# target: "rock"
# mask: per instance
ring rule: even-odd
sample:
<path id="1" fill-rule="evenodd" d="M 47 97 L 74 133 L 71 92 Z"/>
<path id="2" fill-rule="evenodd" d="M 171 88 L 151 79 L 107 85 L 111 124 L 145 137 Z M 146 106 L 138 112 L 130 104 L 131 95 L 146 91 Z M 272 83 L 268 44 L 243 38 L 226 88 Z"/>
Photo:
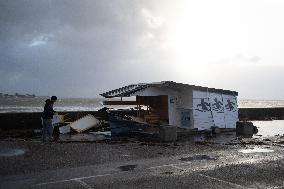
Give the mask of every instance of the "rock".
<path id="1" fill-rule="evenodd" d="M 221 132 L 220 128 L 218 127 L 211 127 L 213 135 L 214 134 L 220 134 Z"/>
<path id="2" fill-rule="evenodd" d="M 265 138 L 267 139 L 263 139 L 263 141 L 271 141 L 271 139 Z"/>
<path id="3" fill-rule="evenodd" d="M 246 122 L 248 121 L 242 122 L 243 121 L 238 121 L 236 125 L 236 131 L 237 135 L 245 135 L 243 136 L 251 135 L 251 137 L 254 133 L 254 126 L 252 122 Z"/>

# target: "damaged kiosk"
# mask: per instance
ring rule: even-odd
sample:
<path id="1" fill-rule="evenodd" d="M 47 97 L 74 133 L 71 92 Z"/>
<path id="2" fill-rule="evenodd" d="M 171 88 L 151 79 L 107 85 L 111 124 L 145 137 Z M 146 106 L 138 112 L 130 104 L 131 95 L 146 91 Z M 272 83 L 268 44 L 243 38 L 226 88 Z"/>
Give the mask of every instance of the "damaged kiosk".
<path id="1" fill-rule="evenodd" d="M 118 101 L 110 100 L 104 101 L 104 105 L 118 105 L 135 106 L 132 115 L 126 119 L 122 116 L 110 115 L 109 120 L 112 133 L 118 134 L 127 132 L 130 130 L 141 129 L 142 124 L 142 129 L 155 131 L 160 130 L 160 134 L 164 135 L 164 140 L 175 140 L 176 138 L 176 127 L 180 132 L 188 130 L 206 130 L 217 129 L 222 130 L 235 129 L 238 118 L 238 114 L 237 99 L 238 93 L 235 91 L 211 88 L 179 83 L 171 81 L 164 81 L 160 82 L 133 84 L 116 89 L 100 94 L 100 95 L 106 98 L 110 98 L 119 97 Z M 123 97 L 135 97 L 135 101 L 123 101 Z M 175 133 L 169 137 L 164 129 L 164 127 L 169 128 L 170 133 Z"/>

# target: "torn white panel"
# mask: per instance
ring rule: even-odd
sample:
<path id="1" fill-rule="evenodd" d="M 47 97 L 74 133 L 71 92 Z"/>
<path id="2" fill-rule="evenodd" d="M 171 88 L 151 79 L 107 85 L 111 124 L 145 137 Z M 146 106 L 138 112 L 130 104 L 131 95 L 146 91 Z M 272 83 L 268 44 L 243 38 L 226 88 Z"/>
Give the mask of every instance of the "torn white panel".
<path id="1" fill-rule="evenodd" d="M 64 121 L 64 115 L 53 115 L 52 121 L 52 125 L 56 125 L 60 123 L 63 123 Z"/>
<path id="2" fill-rule="evenodd" d="M 93 116 L 89 114 L 82 118 L 70 124 L 70 127 L 76 131 L 78 132 L 82 132 L 91 128 L 99 125 L 99 120 L 97 119 Z"/>
<path id="3" fill-rule="evenodd" d="M 65 134 L 70 133 L 71 129 L 70 124 L 65 126 L 59 127 L 59 130 L 61 134 Z"/>

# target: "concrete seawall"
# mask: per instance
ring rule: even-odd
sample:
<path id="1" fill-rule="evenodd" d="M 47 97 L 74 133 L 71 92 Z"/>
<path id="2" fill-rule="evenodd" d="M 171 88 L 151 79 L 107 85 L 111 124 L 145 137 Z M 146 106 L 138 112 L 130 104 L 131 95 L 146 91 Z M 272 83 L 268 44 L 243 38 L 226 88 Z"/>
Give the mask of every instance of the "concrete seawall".
<path id="1" fill-rule="evenodd" d="M 41 128 L 41 112 L 36 112 L 32 113 L 0 113 L 0 130 L 26 129 L 37 129 Z M 239 108 L 239 120 L 264 120 L 275 119 L 284 120 L 284 108 Z M 84 116 L 88 114 L 91 114 L 100 119 L 105 119 L 106 115 L 104 113 L 96 111 L 82 111 L 78 112 L 57 112 L 60 114 L 66 114 L 66 118 L 71 122 Z M 120 112 L 129 115 L 136 115 L 136 111 L 115 111 Z"/>
<path id="2" fill-rule="evenodd" d="M 41 117 L 42 113 L 40 112 L 30 112 L 26 113 L 0 113 L 0 130 L 4 130 L 23 129 L 37 129 L 41 128 Z M 90 114 L 96 117 L 97 118 L 102 120 L 106 118 L 106 114 L 104 112 L 92 111 L 75 111 L 73 112 L 58 112 L 59 115 L 66 115 L 65 118 L 66 120 L 67 118 L 67 122 L 72 122 L 88 114 Z M 125 113 L 128 115 L 136 115 L 136 111 L 112 111 L 119 113 L 117 112 Z"/>
<path id="3" fill-rule="evenodd" d="M 272 119 L 279 120 L 284 120 L 284 106 L 282 109 L 282 107 L 280 108 L 239 108 L 239 119 L 242 120 L 268 120 Z"/>

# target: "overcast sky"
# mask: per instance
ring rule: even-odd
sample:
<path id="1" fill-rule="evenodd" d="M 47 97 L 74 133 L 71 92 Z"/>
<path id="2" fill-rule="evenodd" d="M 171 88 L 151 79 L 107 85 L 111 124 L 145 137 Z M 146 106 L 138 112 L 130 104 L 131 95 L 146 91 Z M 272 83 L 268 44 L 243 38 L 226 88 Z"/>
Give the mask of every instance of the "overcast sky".
<path id="1" fill-rule="evenodd" d="M 147 0 L 42 0 L 0 0 L 0 92 L 7 92 L 34 93 L 38 95 L 57 95 L 63 97 L 96 97 L 99 93 L 128 84 L 169 80 L 197 85 L 234 90 L 239 91 L 239 98 L 246 99 L 284 99 L 284 21 L 284 0 L 246 0 L 242 1 L 228 0 L 193 0 Z"/>

